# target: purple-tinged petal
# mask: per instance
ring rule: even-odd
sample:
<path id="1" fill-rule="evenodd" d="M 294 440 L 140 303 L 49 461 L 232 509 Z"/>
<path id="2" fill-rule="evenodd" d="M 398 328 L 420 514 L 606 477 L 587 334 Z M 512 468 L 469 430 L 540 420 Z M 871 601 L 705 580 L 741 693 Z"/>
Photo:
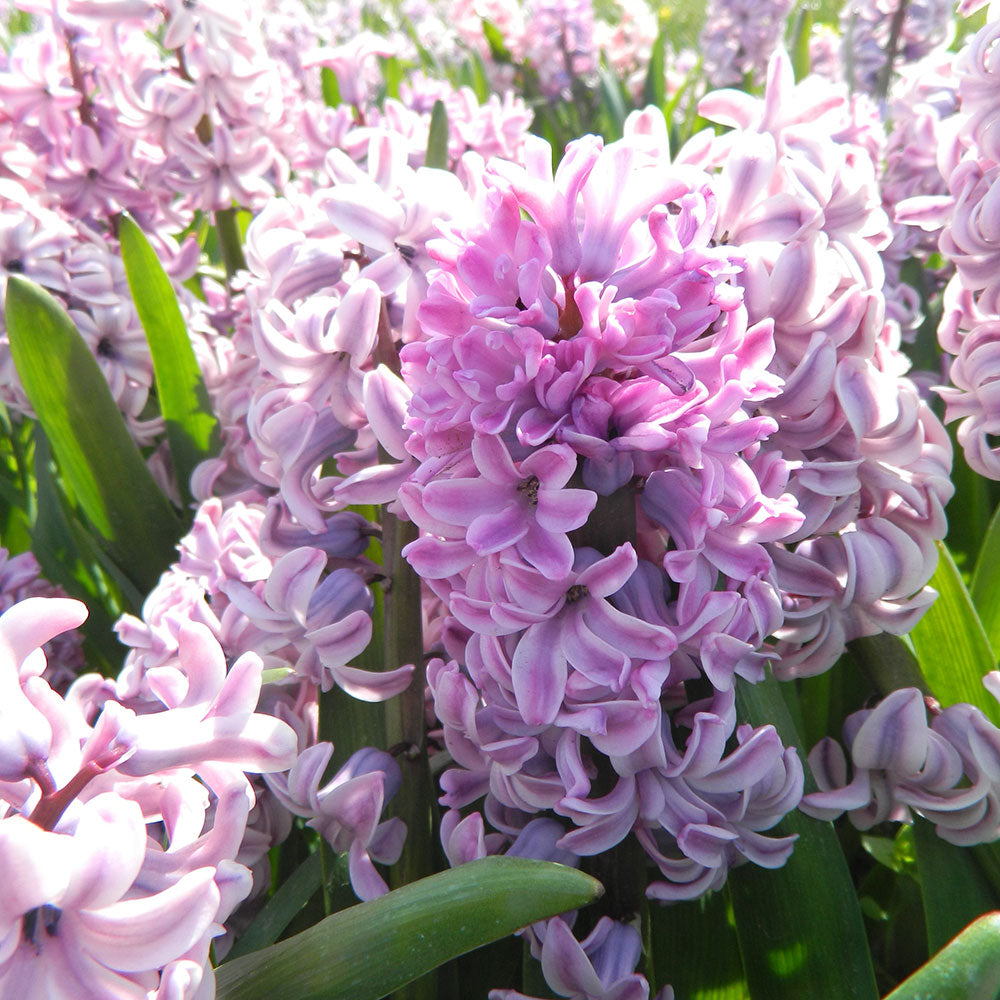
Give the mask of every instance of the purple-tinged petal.
<path id="1" fill-rule="evenodd" d="M 81 625 L 88 615 L 87 608 L 82 602 L 66 598 L 31 597 L 21 601 L 7 609 L 0 617 L 0 650 L 8 649 L 16 669 L 34 651 L 59 634 Z"/>
<path id="2" fill-rule="evenodd" d="M 450 865 L 454 867 L 486 856 L 485 829 L 483 818 L 480 812 L 472 813 L 463 819 L 457 810 L 449 810 L 441 819 L 441 841 Z"/>
<path id="3" fill-rule="evenodd" d="M 112 793 L 101 793 L 88 802 L 73 834 L 75 861 L 73 876 L 59 902 L 61 907 L 96 909 L 115 903 L 125 895 L 139 874 L 146 852 L 146 827 L 140 806 L 135 802 L 123 799 Z"/>
<path id="4" fill-rule="evenodd" d="M 524 560 L 549 579 L 562 579 L 569 575 L 573 566 L 574 552 L 572 544 L 565 534 L 554 534 L 541 528 L 537 522 L 529 522 L 527 532 L 517 545 L 517 550 Z"/>
<path id="5" fill-rule="evenodd" d="M 479 517 L 494 514 L 509 505 L 512 499 L 509 490 L 498 489 L 497 484 L 481 479 L 462 478 L 451 480 L 440 480 L 427 484 L 421 495 L 423 506 L 431 516 L 448 524 L 469 526 Z"/>
<path id="6" fill-rule="evenodd" d="M 5 887 L 0 896 L 0 941 L 14 923 L 25 913 L 50 901 L 60 899 L 73 876 L 74 851 L 69 837 L 44 830 L 20 815 L 16 814 L 0 820 L 0 883 Z"/>
<path id="7" fill-rule="evenodd" d="M 355 840 L 351 843 L 348 853 L 348 868 L 351 885 L 356 895 L 363 901 L 367 901 L 380 897 L 388 892 L 389 888 L 378 872 L 361 840 Z"/>
<path id="8" fill-rule="evenodd" d="M 538 494 L 535 515 L 539 526 L 550 532 L 569 532 L 583 525 L 596 505 L 598 495 L 589 490 L 568 489 L 564 490 L 541 489 Z"/>
<path id="9" fill-rule="evenodd" d="M 384 365 L 380 365 L 373 371 L 366 373 L 363 384 L 363 400 L 370 427 L 381 445 L 392 457 L 401 461 L 409 457 L 405 445 L 409 435 L 404 429 L 407 407 L 411 394 L 404 382 Z"/>
<path id="10" fill-rule="evenodd" d="M 74 939 L 84 950 L 111 968 L 125 972 L 138 972 L 159 968 L 185 953 L 206 935 L 219 909 L 220 895 L 214 880 L 215 868 L 200 868 L 186 874 L 173 885 L 163 891 L 147 897 L 120 901 L 97 911 L 80 911 L 75 916 Z"/>
<path id="11" fill-rule="evenodd" d="M 586 587 L 590 595 L 598 597 L 606 597 L 618 591 L 625 583 L 636 569 L 638 562 L 636 554 L 631 544 L 626 542 L 618 547 L 608 556 L 595 562 L 579 573 L 575 584 Z"/>
<path id="12" fill-rule="evenodd" d="M 548 725 L 554 721 L 564 697 L 569 666 L 561 647 L 559 622 L 550 620 L 531 626 L 522 636 L 514 652 L 511 665 L 511 677 L 515 698 L 519 709 L 526 722 L 532 725 Z"/>
<path id="13" fill-rule="evenodd" d="M 333 677 L 339 687 L 354 697 L 366 702 L 380 702 L 399 694 L 408 687 L 412 679 L 414 667 L 411 663 L 389 671 L 372 671 L 340 665 L 332 670 Z"/>
<path id="14" fill-rule="evenodd" d="M 512 502 L 499 510 L 480 515 L 470 524 L 467 534 L 468 544 L 480 555 L 486 555 L 503 550 L 519 542 L 528 532 L 530 521 L 521 505 Z"/>
<path id="15" fill-rule="evenodd" d="M 851 745 L 851 757 L 858 768 L 873 770 L 887 770 L 907 775 L 915 775 L 922 767 L 927 756 L 928 730 L 925 705 L 922 694 L 914 687 L 894 691 L 879 703 L 863 722 Z"/>
<path id="16" fill-rule="evenodd" d="M 309 602 L 327 562 L 326 554 L 318 549 L 303 547 L 287 553 L 276 562 L 265 584 L 264 596 L 270 607 L 284 612 L 301 626 L 305 625 Z"/>
<path id="17" fill-rule="evenodd" d="M 541 954 L 542 971 L 548 984 L 557 992 L 565 996 L 589 995 L 595 997 L 603 995 L 604 987 L 586 954 L 582 945 L 578 942 L 565 922 L 557 917 L 548 922 Z"/>
<path id="18" fill-rule="evenodd" d="M 506 485 L 525 477 L 531 473 L 523 472 L 519 474 L 501 438 L 492 435 L 476 434 L 471 447 L 473 459 L 482 476 L 491 483 L 497 485 Z"/>

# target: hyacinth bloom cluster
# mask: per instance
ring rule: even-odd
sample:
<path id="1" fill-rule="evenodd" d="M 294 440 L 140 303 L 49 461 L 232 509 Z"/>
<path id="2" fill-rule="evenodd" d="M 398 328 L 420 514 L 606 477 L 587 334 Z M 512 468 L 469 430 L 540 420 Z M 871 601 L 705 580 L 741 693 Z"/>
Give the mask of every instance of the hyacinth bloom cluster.
<path id="1" fill-rule="evenodd" d="M 701 101 L 702 115 L 733 128 L 722 136 L 696 135 L 677 156 L 719 170 L 720 213 L 715 236 L 738 243 L 749 262 L 740 279 L 751 320 L 773 319 L 776 353 L 772 369 L 785 379 L 781 391 L 761 405 L 779 426 L 762 447 L 779 452 L 792 467 L 788 485 L 805 520 L 789 538 L 768 544 L 782 594 L 784 621 L 776 631 L 779 677 L 814 675 L 830 667 L 849 640 L 886 631 L 900 634 L 910 630 L 934 596 L 924 589 L 936 563 L 932 543 L 945 532 L 944 505 L 952 494 L 950 444 L 942 427 L 905 373 L 910 364 L 899 350 L 900 328 L 888 315 L 880 253 L 892 239 L 877 186 L 873 154 L 881 148 L 878 122 L 859 115 L 842 89 L 815 76 L 795 85 L 787 56 L 780 52 L 771 62 L 765 98 L 756 99 L 735 91 L 718 91 Z"/>
<path id="2" fill-rule="evenodd" d="M 845 720 L 843 731 L 844 750 L 834 739 L 826 738 L 811 751 L 808 761 L 821 789 L 802 798 L 801 810 L 820 819 L 833 819 L 845 812 L 856 827 L 864 830 L 887 820 L 910 821 L 915 813 L 932 822 L 938 835 L 952 844 L 967 846 L 1000 839 L 1000 730 L 982 711 L 968 704 L 955 704 L 944 709 L 926 704 L 924 696 L 915 688 L 903 688 L 892 693 L 873 708 L 854 713 Z M 1000 696 L 1000 674 L 992 671 L 982 681 L 994 697 Z"/>
<path id="3" fill-rule="evenodd" d="M 22 274 L 44 286 L 64 303 L 95 356 L 133 435 L 143 446 L 163 440 L 162 420 L 146 417 L 154 375 L 146 341 L 133 306 L 117 247 L 115 215 L 128 210 L 151 240 L 168 272 L 176 279 L 182 312 L 210 390 L 226 391 L 234 380 L 230 342 L 219 334 L 232 324 L 230 289 L 219 284 L 217 274 L 199 274 L 204 300 L 178 285 L 198 272 L 201 248 L 195 234 L 178 241 L 175 235 L 238 208 L 259 212 L 289 186 L 293 170 L 307 189 L 330 184 L 323 160 L 333 147 L 364 161 L 373 124 L 399 135 L 416 167 L 426 147 L 430 106 L 440 97 L 448 107 L 454 160 L 468 149 L 517 158 L 519 138 L 531 120 L 522 100 L 510 94 L 479 103 L 469 90 L 439 84 L 426 104 L 388 101 L 380 109 L 371 105 L 371 89 L 348 90 L 371 74 L 378 53 L 394 51 L 368 37 L 347 42 L 348 26 L 334 18 L 340 45 L 318 45 L 330 36 L 329 14 L 310 18 L 257 4 L 158 5 L 140 0 L 127 5 L 73 3 L 65 10 L 24 2 L 36 20 L 36 30 L 15 36 L 10 53 L 0 56 L 0 145 L 5 155 L 0 179 L 0 292 L 9 273 Z M 31 415 L 0 329 L 0 399 L 16 412 Z M 325 107 L 315 85 L 320 66 L 334 67 L 349 105 Z M 162 454 L 155 468 L 165 485 L 170 480 Z"/>
<path id="4" fill-rule="evenodd" d="M 536 927 L 537 955 L 546 981 L 557 996 L 581 1000 L 649 1000 L 649 985 L 641 975 L 632 971 L 640 958 L 642 947 L 639 932 L 632 926 L 616 922 L 607 917 L 602 917 L 592 931 L 582 941 L 578 941 L 567 922 L 558 917 Z M 533 1000 L 515 990 L 493 990 L 489 995 L 490 1000 Z M 654 1000 L 673 1000 L 674 993 L 669 985 L 656 993 Z"/>
<path id="5" fill-rule="evenodd" d="M 705 76 L 712 87 L 724 87 L 738 85 L 748 80 L 756 84 L 762 83 L 769 58 L 781 44 L 789 15 L 794 5 L 790 0 L 741 0 L 737 2 L 722 0 L 712 0 L 706 6 L 704 26 L 699 37 L 699 46 L 703 55 Z"/>
<path id="6" fill-rule="evenodd" d="M 881 255 L 886 269 L 887 306 L 893 319 L 899 323 L 903 339 L 911 343 L 923 319 L 918 291 L 902 280 L 902 270 L 911 259 L 924 257 L 937 250 L 940 228 L 908 224 L 906 205 L 910 199 L 933 201 L 947 195 L 947 184 L 938 165 L 942 154 L 949 155 L 954 143 L 953 130 L 959 99 L 954 53 L 939 48 L 919 62 L 900 66 L 898 79 L 891 92 L 890 113 L 893 125 L 888 133 L 881 187 L 883 206 L 893 223 L 893 240 Z M 934 274 L 927 270 L 923 281 L 935 292 L 941 290 L 951 273 L 947 267 Z"/>
<path id="7" fill-rule="evenodd" d="M 943 146 L 938 165 L 947 183 L 947 193 L 914 197 L 900 205 L 900 216 L 940 235 L 940 251 L 956 270 L 944 294 L 944 309 L 938 332 L 941 349 L 954 357 L 949 370 L 949 384 L 937 390 L 946 404 L 946 421 L 959 421 L 957 436 L 972 469 L 993 479 L 1000 478 L 1000 463 L 994 441 L 1000 415 L 994 396 L 998 376 L 997 325 L 1000 318 L 1000 286 L 996 278 L 1000 249 L 996 203 L 1000 185 L 1000 148 L 996 141 L 996 122 L 1000 109 L 997 98 L 998 62 L 997 48 L 998 24 L 994 16 L 968 40 L 955 62 L 958 107 L 950 127 L 955 140 Z"/>
<path id="8" fill-rule="evenodd" d="M 823 673 L 855 638 L 908 631 L 926 610 L 950 486 L 950 441 L 908 372 L 900 346 L 922 319 L 902 263 L 938 239 L 956 274 L 946 294 L 942 343 L 956 358 L 944 397 L 977 469 L 996 468 L 992 395 L 1000 316 L 995 278 L 996 22 L 958 58 L 934 54 L 896 90 L 888 138 L 872 100 L 814 76 L 796 84 L 783 51 L 770 59 L 763 96 L 714 91 L 697 108 L 710 127 L 671 152 L 661 112 L 633 112 L 616 143 L 590 135 L 570 143 L 556 168 L 548 143 L 527 134 L 533 112 L 511 91 L 486 98 L 408 68 L 488 53 L 481 17 L 495 25 L 522 76 L 555 103 L 593 87 L 602 57 L 636 89 L 657 31 L 646 5 L 603 27 L 590 2 L 401 4 L 397 31 L 368 32 L 359 7 L 303 15 L 291 5 L 78 0 L 55 6 L 30 1 L 37 23 L 0 61 L 0 278 L 24 273 L 57 295 L 93 352 L 130 427 L 168 490 L 170 462 L 154 410 L 153 369 L 116 248 L 116 213 L 132 212 L 172 276 L 222 434 L 222 451 L 199 466 L 190 485 L 197 507 L 174 564 L 116 632 L 129 651 L 115 680 L 85 674 L 56 644 L 84 615 L 76 602 L 49 600 L 28 557 L 0 560 L 0 715 L 0 864 L 15 892 L 0 904 L 0 993 L 200 1000 L 212 994 L 209 945 L 219 958 L 271 884 L 268 851 L 305 826 L 346 857 L 355 895 L 375 899 L 403 849 L 407 826 L 385 809 L 402 785 L 405 746 L 356 748 L 336 771 L 317 719 L 325 695 L 379 702 L 425 690 L 442 801 L 441 846 L 453 866 L 499 852 L 587 867 L 598 854 L 644 852 L 649 898 L 672 903 L 720 888 L 735 865 L 781 866 L 795 845 L 773 829 L 797 805 L 822 819 L 846 811 L 861 826 L 918 812 L 956 844 L 996 837 L 997 730 L 969 705 L 931 713 L 911 689 L 847 720 L 843 749 L 827 740 L 809 756 L 821 790 L 804 797 L 801 760 L 769 724 L 754 728 L 736 715 L 737 685 Z M 553 992 L 562 997 L 649 1000 L 636 924 L 618 912 L 583 929 L 569 913 L 523 932 Z M 404 556 L 423 583 L 423 648 L 376 670 L 359 668 L 389 569 L 369 559 L 382 528 L 349 508 L 374 503 L 414 528 Z M 790 7 L 757 3 L 710 12 L 702 45 L 715 82 L 761 81 Z M 199 241 L 242 208 L 251 214 L 239 258 L 210 270 Z M 908 3 L 896 58 L 912 59 L 939 35 L 936 5 Z M 425 166 L 435 102 L 447 111 L 446 171 Z M 1 341 L 0 395 L 17 414 L 32 415 Z M 324 104 L 319 70 L 334 72 L 341 104 Z M 510 82 L 515 66 L 488 63 L 485 77 Z M 408 74 L 389 98 L 387 68 Z M 875 76 L 862 45 L 854 69 Z"/>
<path id="9" fill-rule="evenodd" d="M 946 48 L 954 31 L 954 3 L 949 0 L 850 0 L 841 8 L 840 21 L 844 65 L 850 68 L 849 83 L 866 93 L 876 93 L 880 85 L 887 85 L 892 68 L 887 65 L 891 38 L 894 45 L 892 57 L 900 63 L 916 63 L 934 50 Z"/>
<path id="10" fill-rule="evenodd" d="M 552 810 L 566 821 L 559 846 L 582 855 L 609 850 L 634 829 L 665 878 L 649 891 L 668 899 L 691 896 L 721 882 L 730 863 L 745 857 L 779 865 L 791 844 L 761 834 L 799 799 L 802 769 L 769 728 L 739 727 L 736 750 L 724 752 L 735 727 L 733 676 L 760 677 L 763 641 L 780 621 L 780 603 L 763 543 L 789 534 L 801 525 L 780 462 L 752 463 L 774 423 L 747 411 L 776 392 L 779 382 L 765 370 L 774 353 L 769 323 L 748 331 L 741 297 L 729 280 L 743 266 L 740 257 L 709 245 L 716 200 L 704 174 L 670 167 L 663 148 L 631 135 L 606 149 L 592 137 L 573 144 L 553 177 L 548 146 L 533 143 L 524 169 L 495 161 L 484 177 L 480 222 L 430 245 L 441 265 L 417 314 L 424 336 L 402 349 L 403 377 L 410 390 L 407 449 L 420 463 L 398 495 L 405 511 L 425 533 L 403 553 L 453 616 L 444 643 L 456 659 L 432 661 L 427 674 L 448 748 L 462 769 L 444 774 L 445 804 L 460 809 L 486 793 L 486 818 L 511 837 L 539 810 Z M 667 691 L 689 736 L 676 745 L 661 701 Z M 716 693 L 688 704 L 683 683 L 709 676 Z M 596 750 L 614 771 L 610 787 L 595 795 Z M 603 523 L 592 545 L 573 543 L 574 531 Z M 607 519 L 617 506 L 624 524 Z"/>
<path id="11" fill-rule="evenodd" d="M 250 654 L 227 671 L 221 649 L 203 626 L 187 625 L 176 658 L 158 671 L 155 703 L 134 710 L 113 696 L 113 687 L 96 675 L 82 675 L 62 698 L 40 677 L 47 663 L 40 646 L 86 619 L 84 605 L 64 598 L 27 598 L 0 616 L 0 731 L 0 860 L 6 889 L 0 911 L 0 991 L 36 998 L 212 996 L 208 949 L 227 917 L 252 888 L 249 870 L 236 860 L 254 798 L 246 772 L 285 770 L 295 760 L 296 733 L 281 721 L 255 712 L 261 684 L 261 660 Z"/>

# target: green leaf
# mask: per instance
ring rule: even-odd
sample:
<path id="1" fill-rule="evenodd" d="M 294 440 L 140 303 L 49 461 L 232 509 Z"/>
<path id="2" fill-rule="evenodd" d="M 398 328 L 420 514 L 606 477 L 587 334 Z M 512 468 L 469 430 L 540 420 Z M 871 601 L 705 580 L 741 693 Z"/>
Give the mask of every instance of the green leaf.
<path id="1" fill-rule="evenodd" d="M 890 994 L 885 1000 L 995 1000 L 1000 992 L 1000 913 L 994 912 L 981 916 Z"/>
<path id="2" fill-rule="evenodd" d="M 493 59 L 497 62 L 503 64 L 513 64 L 513 58 L 504 41 L 502 33 L 499 28 L 486 18 L 481 19 L 483 33 Z"/>
<path id="3" fill-rule="evenodd" d="M 491 90 L 488 77 L 483 59 L 478 51 L 473 51 L 470 58 L 473 78 L 472 87 L 479 103 L 484 104 L 488 101 Z"/>
<path id="4" fill-rule="evenodd" d="M 330 107 L 338 107 L 342 102 L 341 94 L 338 80 L 333 70 L 330 67 L 324 66 L 321 69 L 321 86 L 323 99 L 325 104 Z"/>
<path id="5" fill-rule="evenodd" d="M 803 5 L 797 18 L 793 40 L 790 49 L 795 80 L 799 81 L 808 76 L 811 70 L 811 61 L 809 44 L 813 26 L 813 9 L 808 5 Z"/>
<path id="6" fill-rule="evenodd" d="M 271 945 L 278 940 L 289 925 L 318 891 L 324 887 L 324 850 L 329 851 L 322 841 L 315 851 L 307 857 L 278 888 L 257 914 L 223 961 L 231 961 Z M 333 908 L 340 911 L 358 900 L 350 886 L 347 854 L 331 855 L 331 870 L 325 879 L 328 890 L 335 890 L 339 905 Z"/>
<path id="7" fill-rule="evenodd" d="M 35 453 L 37 512 L 32 531 L 31 547 L 46 579 L 61 586 L 69 596 L 84 601 L 90 613 L 81 628 L 88 644 L 86 649 L 88 666 L 108 675 L 116 674 L 120 668 L 125 650 L 113 632 L 114 619 L 125 609 L 138 613 L 141 601 L 131 600 L 126 604 L 113 581 L 109 580 L 99 565 L 97 542 L 88 535 L 66 506 L 50 470 L 50 449 L 44 433 L 36 426 Z"/>
<path id="8" fill-rule="evenodd" d="M 643 106 L 653 105 L 658 108 L 663 108 L 666 100 L 666 49 L 668 38 L 667 26 L 662 24 L 653 46 L 642 91 L 642 100 Z"/>
<path id="9" fill-rule="evenodd" d="M 917 863 L 923 899 L 929 949 L 936 952 L 977 917 L 996 908 L 1000 902 L 988 884 L 974 854 L 966 849 L 951 844 L 938 837 L 931 823 L 917 816 L 913 824 Z"/>
<path id="10" fill-rule="evenodd" d="M 440 100 L 436 100 L 432 110 L 428 135 L 428 140 L 425 161 L 425 166 L 443 169 L 448 169 L 448 151 L 449 129 L 447 115 L 444 103 Z"/>
<path id="11" fill-rule="evenodd" d="M 126 214 L 121 217 L 119 228 L 122 256 L 131 293 L 150 347 L 161 414 L 165 422 L 176 479 L 182 496 L 187 504 L 193 499 L 190 492 L 190 476 L 198 463 L 218 453 L 221 443 L 218 426 L 174 290 L 152 247 L 134 220 Z"/>
<path id="12" fill-rule="evenodd" d="M 335 914 L 298 935 L 220 967 L 216 974 L 216 1000 L 270 1000 L 275 996 L 289 996 L 301 1000 L 377 1000 L 445 962 L 535 922 L 586 905 L 602 895 L 600 883 L 581 872 L 555 864 L 518 858 L 490 857 L 434 875 Z"/>
<path id="13" fill-rule="evenodd" d="M 792 855 L 783 867 L 769 872 L 749 862 L 731 871 L 728 882 L 736 921 L 736 929 L 751 996 L 758 1000 L 801 1000 L 806 997 L 873 1000 L 878 996 L 862 916 L 848 865 L 832 825 L 809 818 L 796 810 L 785 817 L 772 833 L 780 835 L 794 834 L 798 837 Z M 737 685 L 738 718 L 755 726 L 772 723 L 786 746 L 801 746 L 776 681 L 771 676 L 754 686 L 741 681 Z M 806 790 L 815 786 L 806 766 Z"/>
<path id="14" fill-rule="evenodd" d="M 602 61 L 599 70 L 600 89 L 602 100 L 602 107 L 610 123 L 613 127 L 613 135 L 605 135 L 606 142 L 622 136 L 627 113 L 625 102 L 622 91 L 622 83 L 617 75 Z"/>
<path id="15" fill-rule="evenodd" d="M 400 86 L 404 78 L 404 66 L 401 60 L 397 56 L 379 57 L 385 97 L 398 100 L 400 96 Z"/>
<path id="16" fill-rule="evenodd" d="M 961 702 L 966 702 L 980 708 L 994 724 L 1000 724 L 1000 707 L 982 685 L 981 678 L 996 666 L 996 659 L 960 573 L 946 546 L 938 542 L 939 564 L 930 584 L 940 595 L 909 635 L 924 675 L 932 692 L 944 707 Z"/>
<path id="17" fill-rule="evenodd" d="M 963 571 L 971 571 L 1000 499 L 1000 484 L 993 482 L 971 469 L 957 438 L 956 425 L 952 424 L 948 429 L 954 453 L 950 478 L 955 488 L 955 493 L 948 504 L 948 546 L 955 560 Z"/>
<path id="18" fill-rule="evenodd" d="M 227 955 L 223 962 L 229 962 L 273 944 L 302 908 L 321 887 L 323 875 L 320 850 L 317 850 L 304 861 L 278 889 L 261 910 Z"/>
<path id="19" fill-rule="evenodd" d="M 127 429 L 96 361 L 64 309 L 49 293 L 20 276 L 11 276 L 7 283 L 6 314 L 11 353 L 23 387 L 51 445 L 61 473 L 117 565 L 143 593 L 150 591 L 173 560 L 181 527 L 174 510 L 154 480 Z"/>
<path id="20" fill-rule="evenodd" d="M 998 506 L 991 520 L 978 554 L 970 588 L 971 596 L 995 656 L 1000 656 L 1000 506 Z"/>
<path id="21" fill-rule="evenodd" d="M 731 904 L 727 892 L 712 892 L 698 899 L 663 905 L 650 904 L 651 936 L 655 969 L 661 973 L 656 987 L 668 982 L 673 986 L 676 996 L 685 1000 L 749 1000 L 750 994 L 745 980 Z"/>
<path id="22" fill-rule="evenodd" d="M 908 824 L 902 824 L 894 838 L 867 834 L 863 834 L 860 839 L 863 847 L 877 862 L 897 874 L 911 873 L 916 877 L 916 864 L 913 827 Z"/>

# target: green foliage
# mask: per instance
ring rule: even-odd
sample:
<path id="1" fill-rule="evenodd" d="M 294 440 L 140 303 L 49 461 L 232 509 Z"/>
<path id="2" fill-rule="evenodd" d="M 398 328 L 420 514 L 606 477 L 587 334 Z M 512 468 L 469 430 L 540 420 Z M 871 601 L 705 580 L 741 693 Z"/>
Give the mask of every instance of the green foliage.
<path id="1" fill-rule="evenodd" d="M 152 589 L 164 569 L 171 563 L 182 527 L 171 505 L 155 482 L 131 437 L 94 357 L 64 310 L 49 293 L 20 276 L 11 276 L 7 282 L 6 316 L 11 352 L 21 383 L 51 446 L 63 480 L 118 570 L 142 595 Z"/>
<path id="2" fill-rule="evenodd" d="M 338 107 L 342 102 L 339 82 L 333 70 L 329 67 L 323 66 L 321 69 L 321 87 L 323 99 L 325 104 L 330 107 Z"/>
<path id="3" fill-rule="evenodd" d="M 666 53 L 668 41 L 668 30 L 666 24 L 662 24 L 652 50 L 642 93 L 642 102 L 644 106 L 653 105 L 658 108 L 664 108 L 666 97 L 665 91 L 666 85 Z"/>
<path id="4" fill-rule="evenodd" d="M 885 1000 L 995 1000 L 1000 992 L 1000 913 L 993 912 L 980 917 L 949 944 L 889 995 Z"/>
<path id="5" fill-rule="evenodd" d="M 491 56 L 499 64 L 513 64 L 513 58 L 504 41 L 502 33 L 494 24 L 483 17 L 482 22 L 483 34 L 489 47 Z"/>
<path id="6" fill-rule="evenodd" d="M 517 858 L 490 857 L 422 879 L 381 897 L 336 913 L 296 936 L 223 965 L 216 974 L 218 1000 L 268 1000 L 275 995 L 292 996 L 299 1000 L 376 1000 L 451 959 L 507 935 L 532 922 L 587 905 L 601 895 L 601 884 L 579 871 L 550 863 Z"/>
<path id="7" fill-rule="evenodd" d="M 926 922 L 929 948 L 934 951 L 939 949 L 977 917 L 1000 906 L 1000 899 L 990 887 L 974 854 L 940 839 L 928 821 L 918 817 L 913 824 L 914 841 Z"/>
<path id="8" fill-rule="evenodd" d="M 1000 656 L 1000 506 L 998 506 L 980 547 L 970 587 L 971 597 L 995 658 Z"/>
<path id="9" fill-rule="evenodd" d="M 652 904 L 650 908 L 651 936 L 658 988 L 669 982 L 673 987 L 676 996 L 682 1000 L 751 1000 L 745 979 L 733 912 L 728 891 L 712 892 L 699 899 L 667 905 Z"/>
<path id="10" fill-rule="evenodd" d="M 425 162 L 425 166 L 441 169 L 448 169 L 448 152 L 449 128 L 446 109 L 442 100 L 436 100 L 433 106 L 430 122 Z"/>
<path id="11" fill-rule="evenodd" d="M 218 425 L 172 285 L 149 242 L 130 216 L 123 215 L 119 227 L 122 256 L 130 289 L 150 347 L 160 411 L 165 423 L 175 475 L 180 493 L 187 503 L 191 502 L 190 483 L 191 474 L 198 463 L 216 454 L 221 446 Z"/>
<path id="12" fill-rule="evenodd" d="M 929 584 L 939 593 L 937 599 L 910 634 L 914 650 L 931 691 L 943 706 L 965 701 L 981 709 L 994 724 L 1000 723 L 1000 706 L 981 684 L 982 677 L 997 665 L 987 636 L 957 567 L 946 546 L 938 543 L 939 564 Z"/>
<path id="13" fill-rule="evenodd" d="M 830 997 L 875 1000 L 878 995 L 859 904 L 849 868 L 832 826 L 793 811 L 771 833 L 798 837 L 791 857 L 782 868 L 770 871 L 749 863 L 731 871 L 728 881 L 741 953 L 751 996 L 756 1000 L 800 1000 L 804 997 Z M 740 720 L 756 726 L 772 723 L 786 746 L 802 746 L 776 681 L 771 677 L 758 684 L 737 683 L 737 709 Z M 806 791 L 815 787 L 806 767 Z"/>
<path id="14" fill-rule="evenodd" d="M 800 9 L 794 21 L 795 26 L 789 47 L 795 79 L 799 82 L 810 73 L 811 67 L 810 48 L 809 44 L 814 22 L 814 14 L 812 8 L 804 5 Z"/>

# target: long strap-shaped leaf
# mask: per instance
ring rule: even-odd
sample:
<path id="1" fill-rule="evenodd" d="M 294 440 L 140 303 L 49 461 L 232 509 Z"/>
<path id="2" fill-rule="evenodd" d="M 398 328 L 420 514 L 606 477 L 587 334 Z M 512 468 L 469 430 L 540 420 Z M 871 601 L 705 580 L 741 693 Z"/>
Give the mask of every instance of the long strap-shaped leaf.
<path id="1" fill-rule="evenodd" d="M 994 724 L 1000 724 L 1000 706 L 982 685 L 981 678 L 996 666 L 996 660 L 988 638 L 958 569 L 947 547 L 938 542 L 939 564 L 929 584 L 938 592 L 939 596 L 910 634 L 922 672 L 934 694 L 944 706 L 965 702 L 980 708 Z"/>
<path id="2" fill-rule="evenodd" d="M 748 863 L 730 873 L 729 882 L 741 952 L 751 995 L 756 1000 L 797 1000 L 826 997 L 842 1000 L 875 1000 L 878 995 L 860 909 L 847 863 L 831 823 L 818 822 L 794 810 L 779 824 L 776 833 L 799 835 L 791 857 L 784 867 L 771 872 Z M 737 705 L 740 718 L 756 726 L 772 722 L 786 746 L 798 746 L 798 739 L 776 680 L 770 677 L 755 685 L 740 682 L 737 688 Z"/>
<path id="3" fill-rule="evenodd" d="M 141 229 L 128 215 L 122 215 L 119 228 L 122 257 L 134 303 L 150 347 L 161 414 L 165 422 L 175 473 L 182 497 L 190 502 L 190 476 L 196 464 L 218 452 L 220 445 L 218 426 L 171 282 Z"/>
<path id="4" fill-rule="evenodd" d="M 1000 993 L 1000 912 L 993 912 L 980 917 L 890 994 L 885 1000 L 994 1000 Z"/>
<path id="5" fill-rule="evenodd" d="M 591 903 L 603 893 L 599 882 L 579 871 L 552 863 L 494 856 L 422 879 L 371 901 L 340 911 L 292 938 L 226 964 L 217 970 L 216 1000 L 270 1000 L 277 996 L 308 1000 L 377 1000 L 447 961 L 535 922 Z"/>
<path id="6" fill-rule="evenodd" d="M 117 565 L 142 592 L 150 591 L 175 556 L 174 547 L 182 529 L 171 505 L 157 485 L 131 437 L 96 361 L 66 312 L 50 294 L 21 276 L 11 276 L 7 283 L 6 318 L 12 356 L 24 390 L 46 434 L 63 477 Z"/>
<path id="7" fill-rule="evenodd" d="M 980 915 L 995 909 L 998 901 L 973 852 L 946 842 L 937 836 L 931 823 L 919 816 L 914 818 L 913 829 L 917 863 L 920 879 L 929 949 L 935 952 Z"/>
<path id="8" fill-rule="evenodd" d="M 976 560 L 975 570 L 970 587 L 971 596 L 995 655 L 1000 656 L 1000 506 L 998 506 L 993 516 Z"/>

